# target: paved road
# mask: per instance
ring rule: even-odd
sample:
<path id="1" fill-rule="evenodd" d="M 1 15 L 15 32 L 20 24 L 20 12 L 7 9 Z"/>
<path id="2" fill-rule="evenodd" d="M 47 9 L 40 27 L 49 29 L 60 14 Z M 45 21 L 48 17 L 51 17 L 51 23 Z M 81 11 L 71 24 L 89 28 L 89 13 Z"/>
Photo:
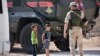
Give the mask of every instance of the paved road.
<path id="1" fill-rule="evenodd" d="M 84 56 L 100 56 L 100 50 L 84 50 Z M 50 53 L 50 56 L 70 56 L 70 52 L 53 52 L 55 53 Z M 19 54 L 15 53 L 11 53 L 6 55 L 7 56 L 33 56 L 30 54 L 21 54 L 17 53 Z M 39 54 L 36 56 L 45 56 L 45 54 Z M 76 56 L 79 56 L 77 53 L 76 51 Z"/>

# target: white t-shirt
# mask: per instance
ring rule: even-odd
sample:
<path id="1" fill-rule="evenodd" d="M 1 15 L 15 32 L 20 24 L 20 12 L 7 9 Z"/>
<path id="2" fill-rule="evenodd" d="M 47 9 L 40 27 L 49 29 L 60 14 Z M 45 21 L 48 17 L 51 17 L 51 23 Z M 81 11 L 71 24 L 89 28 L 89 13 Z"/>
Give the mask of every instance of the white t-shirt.
<path id="1" fill-rule="evenodd" d="M 68 23 L 69 23 L 70 18 L 71 20 L 71 14 L 70 16 L 71 11 L 70 11 L 66 14 L 65 21 L 63 22 Z"/>

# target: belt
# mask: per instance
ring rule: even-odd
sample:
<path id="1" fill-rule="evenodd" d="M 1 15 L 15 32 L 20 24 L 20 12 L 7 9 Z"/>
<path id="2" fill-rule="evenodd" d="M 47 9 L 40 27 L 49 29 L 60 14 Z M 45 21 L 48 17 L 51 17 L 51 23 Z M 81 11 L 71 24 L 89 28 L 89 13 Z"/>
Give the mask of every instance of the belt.
<path id="1" fill-rule="evenodd" d="M 79 26 L 73 26 L 72 29 L 75 28 L 82 28 Z"/>

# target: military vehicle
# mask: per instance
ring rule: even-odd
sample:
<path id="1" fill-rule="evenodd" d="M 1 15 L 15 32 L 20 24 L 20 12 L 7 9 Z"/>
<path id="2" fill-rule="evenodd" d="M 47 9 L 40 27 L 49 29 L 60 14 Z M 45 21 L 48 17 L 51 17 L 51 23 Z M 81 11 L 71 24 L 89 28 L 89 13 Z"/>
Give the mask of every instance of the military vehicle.
<path id="1" fill-rule="evenodd" d="M 69 3 L 73 1 L 77 1 L 75 0 L 8 0 L 8 6 L 9 14 L 10 30 L 10 37 L 11 47 L 12 49 L 15 42 L 16 42 L 20 43 L 24 51 L 25 50 L 27 52 L 32 52 L 32 47 L 30 38 L 31 28 L 30 26 L 35 23 L 38 24 L 38 36 L 39 42 L 38 47 L 38 51 L 39 53 L 42 49 L 43 43 L 42 45 L 41 39 L 41 35 L 44 29 L 44 24 L 48 21 L 50 22 L 51 28 L 52 37 L 51 40 L 54 41 L 55 44 L 58 49 L 59 47 L 59 49 L 64 51 L 69 50 L 69 44 L 68 39 L 64 39 L 63 36 L 63 29 L 64 21 L 66 14 L 70 9 L 69 8 Z M 99 4 L 100 1 L 98 0 L 83 0 L 82 4 L 83 3 L 85 11 L 86 17 L 88 19 L 90 19 L 90 21 L 94 20 L 94 18 L 95 20 L 98 14 L 99 6 L 96 4 Z M 78 0 L 81 1 L 82 1 L 82 0 Z"/>

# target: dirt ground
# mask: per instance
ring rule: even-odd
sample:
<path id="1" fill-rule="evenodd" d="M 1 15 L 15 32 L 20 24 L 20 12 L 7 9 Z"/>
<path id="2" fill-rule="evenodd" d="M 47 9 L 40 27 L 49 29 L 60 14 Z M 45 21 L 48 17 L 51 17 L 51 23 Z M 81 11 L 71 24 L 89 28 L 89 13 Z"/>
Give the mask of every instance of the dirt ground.
<path id="1" fill-rule="evenodd" d="M 100 37 L 92 37 L 89 39 L 83 38 L 83 49 L 86 50 L 100 50 Z M 51 42 L 50 45 L 50 50 L 59 51 L 61 51 L 55 46 L 54 42 Z"/>
<path id="2" fill-rule="evenodd" d="M 100 50 L 100 37 L 93 37 L 89 39 L 83 39 L 83 48 L 89 50 L 89 49 L 92 50 L 92 49 L 96 50 Z"/>
<path id="3" fill-rule="evenodd" d="M 94 51 L 95 50 L 97 51 L 97 50 L 100 51 L 100 37 L 93 37 L 89 39 L 85 39 L 85 38 L 83 38 L 83 48 L 85 52 L 85 50 Z M 32 56 L 32 55 L 29 55 L 25 53 L 10 53 L 3 56 Z M 50 50 L 52 50 L 52 51 L 61 51 L 58 48 L 57 49 L 55 45 L 54 42 L 50 42 Z M 16 44 L 15 47 L 18 47 L 18 45 L 19 45 L 20 48 L 20 44 Z M 38 56 L 40 55 L 40 56 L 42 56 L 42 54 L 38 54 Z M 63 52 L 60 52 L 60 53 L 63 53 Z M 62 56 L 63 54 L 61 54 Z M 1 54 L 0 56 L 2 56 Z M 59 53 L 59 52 L 58 53 Z M 66 52 L 65 53 L 66 53 Z M 97 52 L 98 53 L 98 52 Z M 69 54 L 69 53 L 68 53 Z M 90 55 L 91 56 L 91 55 Z M 95 55 L 94 56 L 95 56 Z"/>

